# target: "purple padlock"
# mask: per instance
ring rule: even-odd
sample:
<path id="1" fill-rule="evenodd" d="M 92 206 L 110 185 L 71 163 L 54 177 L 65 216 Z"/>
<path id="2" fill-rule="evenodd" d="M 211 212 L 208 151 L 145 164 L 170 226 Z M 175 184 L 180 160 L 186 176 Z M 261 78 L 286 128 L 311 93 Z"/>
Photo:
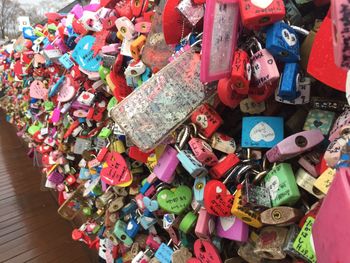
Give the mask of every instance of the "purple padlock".
<path id="1" fill-rule="evenodd" d="M 315 129 L 298 133 L 297 133 L 286 138 L 271 149 L 266 153 L 267 158 L 271 163 L 284 161 L 285 160 L 290 159 L 304 152 L 309 150 L 324 140 L 324 137 L 321 131 L 322 130 Z"/>
<path id="2" fill-rule="evenodd" d="M 249 229 L 248 225 L 238 218 L 234 216 L 230 216 L 228 217 L 220 217 L 217 219 L 216 228 L 216 232 L 217 236 L 231 240 L 233 240 L 241 242 L 246 242 L 248 239 Z"/>
<path id="3" fill-rule="evenodd" d="M 170 183 L 174 180 L 175 174 L 175 170 L 179 163 L 179 161 L 177 157 L 178 152 L 175 149 L 168 145 L 165 149 L 163 153 L 153 171 L 153 172 L 157 177 L 160 180 L 166 183 Z"/>
<path id="4" fill-rule="evenodd" d="M 60 173 L 57 171 L 53 171 L 47 178 L 47 180 L 57 185 L 63 182 L 64 180 L 64 176 Z"/>

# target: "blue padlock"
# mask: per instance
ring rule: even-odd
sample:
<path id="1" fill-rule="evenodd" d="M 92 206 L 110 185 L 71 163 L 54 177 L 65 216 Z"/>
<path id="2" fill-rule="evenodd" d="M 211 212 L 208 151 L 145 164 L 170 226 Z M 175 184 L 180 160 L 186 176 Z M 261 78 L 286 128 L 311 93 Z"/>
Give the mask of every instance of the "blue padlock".
<path id="1" fill-rule="evenodd" d="M 59 91 L 61 87 L 62 86 L 65 79 L 65 75 L 62 75 L 60 78 L 51 88 L 48 95 L 49 98 L 55 96 Z"/>
<path id="2" fill-rule="evenodd" d="M 298 63 L 286 63 L 285 66 L 283 73 L 281 77 L 278 94 L 278 96 L 285 100 L 293 100 L 297 98 L 301 92 L 297 92 L 297 82 L 300 75 L 299 74 L 300 67 Z"/>
<path id="3" fill-rule="evenodd" d="M 35 35 L 34 30 L 32 27 L 23 27 L 22 31 L 23 35 L 24 38 L 27 39 L 31 40 L 32 42 L 36 40 L 38 37 Z"/>
<path id="4" fill-rule="evenodd" d="M 133 239 L 138 233 L 140 229 L 140 224 L 133 218 L 131 218 L 128 223 L 126 227 L 126 229 L 125 231 L 128 236 Z"/>
<path id="5" fill-rule="evenodd" d="M 197 177 L 194 182 L 193 189 L 194 197 L 197 202 L 201 205 L 203 206 L 204 204 L 204 189 L 207 181 L 206 177 Z"/>
<path id="6" fill-rule="evenodd" d="M 130 203 L 126 205 L 121 209 L 120 213 L 120 217 L 122 218 L 127 215 L 131 214 L 134 215 L 138 207 L 137 206 L 136 202 L 132 200 L 131 202 L 130 200 Z"/>
<path id="7" fill-rule="evenodd" d="M 270 117 L 261 116 L 257 117 L 244 117 L 242 121 L 242 147 L 249 148 L 272 148 L 277 144 L 284 139 L 284 133 L 283 118 L 279 117 Z"/>
<path id="8" fill-rule="evenodd" d="M 161 243 L 160 247 L 158 249 L 155 254 L 155 256 L 160 262 L 165 263 L 171 263 L 172 255 L 174 251 L 167 245 L 165 243 Z"/>
<path id="9" fill-rule="evenodd" d="M 177 157 L 185 169 L 191 176 L 195 178 L 207 175 L 208 173 L 207 169 L 198 161 L 190 150 L 182 150 L 176 149 L 179 151 L 177 155 Z"/>
<path id="10" fill-rule="evenodd" d="M 274 24 L 267 28 L 266 37 L 266 49 L 278 60 L 284 62 L 298 62 L 300 59 L 300 45 L 298 37 L 296 31 L 291 27 L 287 24 L 281 21 Z"/>
<path id="11" fill-rule="evenodd" d="M 141 76 L 141 78 L 142 82 L 146 82 L 152 75 L 152 72 L 150 68 L 148 67 L 147 66 L 145 71 Z"/>
<path id="12" fill-rule="evenodd" d="M 152 215 L 154 214 L 147 209 L 145 209 L 143 214 L 140 218 L 140 225 L 146 230 L 150 229 L 149 228 L 157 223 L 157 219 Z"/>

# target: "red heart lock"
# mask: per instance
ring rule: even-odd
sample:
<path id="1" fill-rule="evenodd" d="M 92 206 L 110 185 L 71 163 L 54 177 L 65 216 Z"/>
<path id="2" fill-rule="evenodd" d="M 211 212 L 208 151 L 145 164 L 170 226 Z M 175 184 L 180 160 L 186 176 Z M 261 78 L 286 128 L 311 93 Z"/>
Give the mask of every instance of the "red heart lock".
<path id="1" fill-rule="evenodd" d="M 108 167 L 102 169 L 101 172 L 101 177 L 102 181 L 103 181 L 109 185 L 119 185 L 124 184 L 131 181 L 132 179 L 132 175 L 130 171 L 127 166 L 127 164 L 125 160 L 122 155 L 116 152 L 112 152 L 114 153 L 107 153 L 105 160 L 108 165 Z"/>
<path id="2" fill-rule="evenodd" d="M 204 189 L 204 205 L 210 215 L 211 214 L 217 216 L 224 217 L 231 216 L 231 210 L 233 203 L 234 199 L 234 195 L 231 194 L 223 183 L 217 180 L 211 180 L 206 185 Z"/>
<path id="3" fill-rule="evenodd" d="M 165 40 L 168 45 L 174 44 L 178 44 L 180 42 L 181 38 L 186 36 L 190 33 L 192 29 L 185 19 L 181 14 L 176 8 L 179 4 L 181 0 L 168 0 L 164 7 L 162 18 L 163 24 L 163 31 Z"/>
<path id="4" fill-rule="evenodd" d="M 117 29 L 115 23 L 116 19 L 117 21 L 117 16 L 113 16 L 103 19 L 102 20 L 103 29 L 107 30 L 108 31 L 116 31 Z"/>
<path id="5" fill-rule="evenodd" d="M 119 14 L 119 17 L 126 17 L 131 20 L 133 17 L 132 11 L 131 8 L 131 1 L 129 0 L 122 0 L 117 3 L 115 7 L 116 12 Z"/>
<path id="6" fill-rule="evenodd" d="M 40 131 L 36 131 L 38 132 L 35 132 L 32 138 L 33 138 L 35 142 L 40 143 L 42 143 L 43 142 L 45 138 L 42 136 Z"/>
<path id="7" fill-rule="evenodd" d="M 23 70 L 23 66 L 21 62 L 19 61 L 17 61 L 14 66 L 14 72 L 16 77 L 21 80 L 22 78 Z"/>
<path id="8" fill-rule="evenodd" d="M 309 74 L 318 80 L 331 87 L 338 90 L 345 92 L 346 88 L 347 71 L 336 66 L 334 58 L 332 34 L 332 21 L 330 17 L 330 11 L 327 16 L 326 16 L 315 37 L 309 59 L 307 70 Z"/>
<path id="9" fill-rule="evenodd" d="M 222 103 L 228 107 L 232 108 L 232 109 L 236 108 L 245 97 L 246 96 L 238 94 L 232 87 L 232 82 L 230 78 L 224 78 L 226 79 L 221 79 L 218 84 L 218 90 L 217 88 L 219 98 Z"/>
<path id="10" fill-rule="evenodd" d="M 194 253 L 196 257 L 200 262 L 205 263 L 222 263 L 222 261 L 218 251 L 216 247 L 209 241 L 205 240 L 197 239 L 194 244 Z"/>
<path id="11" fill-rule="evenodd" d="M 278 81 L 275 81 L 275 82 L 267 84 L 259 88 L 250 86 L 252 87 L 249 88 L 249 92 L 248 96 L 253 100 L 258 103 L 265 101 L 274 94 L 275 89 L 276 90 L 278 83 Z"/>

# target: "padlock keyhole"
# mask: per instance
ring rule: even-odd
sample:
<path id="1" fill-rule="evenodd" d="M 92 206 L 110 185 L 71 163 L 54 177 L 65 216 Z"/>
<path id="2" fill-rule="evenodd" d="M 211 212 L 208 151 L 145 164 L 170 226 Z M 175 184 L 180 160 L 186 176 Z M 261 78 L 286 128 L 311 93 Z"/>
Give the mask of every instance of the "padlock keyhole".
<path id="1" fill-rule="evenodd" d="M 271 19 L 272 18 L 265 16 L 267 17 L 262 17 L 259 21 L 260 24 L 264 24 L 270 21 Z"/>
<path id="2" fill-rule="evenodd" d="M 307 144 L 307 139 L 303 136 L 297 136 L 295 140 L 295 142 L 297 146 L 302 148 L 306 146 Z"/>

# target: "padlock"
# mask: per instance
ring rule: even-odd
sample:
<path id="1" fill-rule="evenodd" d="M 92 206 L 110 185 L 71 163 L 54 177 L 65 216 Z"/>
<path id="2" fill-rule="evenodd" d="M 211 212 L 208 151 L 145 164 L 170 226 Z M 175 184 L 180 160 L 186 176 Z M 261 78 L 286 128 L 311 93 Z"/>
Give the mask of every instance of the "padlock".
<path id="1" fill-rule="evenodd" d="M 228 171 L 236 166 L 240 161 L 236 154 L 232 153 L 230 154 L 229 154 L 220 160 L 219 161 L 218 163 L 209 170 L 210 174 L 213 178 L 218 179 L 222 178 Z"/>
<path id="2" fill-rule="evenodd" d="M 323 198 L 324 196 L 324 194 L 314 186 L 316 179 L 309 174 L 304 170 L 301 168 L 299 168 L 296 174 L 296 182 L 298 185 L 300 187 L 305 190 L 312 195 L 319 199 Z"/>
<path id="3" fill-rule="evenodd" d="M 300 46 L 298 37 L 296 31 L 292 27 L 287 24 L 283 22 L 277 22 L 271 26 L 267 29 L 266 36 L 266 48 L 277 60 L 288 63 L 297 63 L 300 59 Z"/>
<path id="4" fill-rule="evenodd" d="M 320 153 L 316 151 L 313 151 L 302 155 L 300 159 L 298 161 L 299 165 L 314 177 L 316 178 L 320 175 L 319 174 L 317 167 L 320 164 L 322 157 Z"/>
<path id="5" fill-rule="evenodd" d="M 258 116 L 260 117 L 243 117 L 242 130 L 242 147 L 263 148 L 270 148 L 274 146 L 283 140 L 284 135 L 283 130 L 283 119 L 279 117 L 264 117 Z"/>
<path id="6" fill-rule="evenodd" d="M 238 186 L 235 195 L 233 204 L 231 209 L 231 213 L 235 216 L 240 219 L 245 223 L 253 227 L 257 228 L 261 228 L 262 224 L 260 220 L 260 213 L 250 209 L 250 208 L 244 206 L 243 203 L 242 189 L 240 188 L 243 186 Z"/>
<path id="7" fill-rule="evenodd" d="M 201 205 L 205 204 L 204 203 L 204 191 L 207 180 L 206 177 L 196 177 L 193 186 L 193 191 L 194 197 L 197 203 L 198 203 Z"/>
<path id="8" fill-rule="evenodd" d="M 179 230 L 184 233 L 187 234 L 189 234 L 194 228 L 196 224 L 198 217 L 197 213 L 195 210 L 194 212 L 190 211 L 184 216 L 179 225 Z"/>
<path id="9" fill-rule="evenodd" d="M 216 234 L 220 237 L 240 242 L 246 242 L 248 239 L 249 228 L 248 225 L 238 218 L 234 216 L 231 216 L 227 217 L 219 217 L 216 223 Z"/>
<path id="10" fill-rule="evenodd" d="M 218 163 L 218 160 L 211 147 L 208 143 L 203 140 L 199 138 L 193 138 L 188 141 L 189 145 L 197 160 L 201 162 L 203 164 L 209 166 L 213 166 Z"/>
<path id="11" fill-rule="evenodd" d="M 168 245 L 164 243 L 161 243 L 160 247 L 156 251 L 154 256 L 161 262 L 167 263 L 171 263 L 171 261 L 172 255 L 174 251 L 169 247 L 170 243 L 168 243 Z M 171 240 L 170 241 L 171 243 Z"/>
<path id="12" fill-rule="evenodd" d="M 260 216 L 261 216 L 261 222 L 264 224 L 268 225 L 287 226 L 295 223 L 299 221 L 303 215 L 301 211 L 297 209 L 291 207 L 287 207 L 281 206 L 282 207 L 277 207 L 271 208 L 262 212 Z"/>
<path id="13" fill-rule="evenodd" d="M 265 154 L 270 162 L 283 161 L 294 157 L 312 148 L 323 141 L 324 137 L 321 131 L 313 129 L 315 130 L 306 131 L 295 134 L 286 138 L 271 149 Z"/>
<path id="14" fill-rule="evenodd" d="M 168 145 L 165 149 L 153 171 L 153 172 L 157 177 L 160 180 L 167 183 L 171 183 L 174 179 L 175 174 L 175 170 L 179 163 L 179 159 L 177 157 L 178 152 L 170 146 Z"/>
<path id="15" fill-rule="evenodd" d="M 132 245 L 133 241 L 125 232 L 127 225 L 124 221 L 120 220 L 118 220 L 115 225 L 114 228 L 113 232 L 116 237 L 126 246 L 130 246 L 129 247 Z"/>
<path id="16" fill-rule="evenodd" d="M 219 80 L 217 91 L 218 91 L 218 95 L 220 100 L 224 105 L 233 109 L 237 107 L 242 99 L 244 98 L 244 95 L 241 95 L 237 93 L 236 89 L 234 89 L 233 85 L 233 81 L 229 78 L 225 78 Z"/>
<path id="17" fill-rule="evenodd" d="M 272 83 L 277 80 L 280 76 L 276 63 L 273 57 L 267 49 L 263 49 L 261 45 L 256 38 L 252 38 L 253 42 L 252 42 L 250 51 L 251 53 L 251 58 L 252 75 L 251 86 L 259 88 L 263 87 L 265 84 Z M 257 49 L 255 52 L 251 49 L 255 46 Z"/>
<path id="18" fill-rule="evenodd" d="M 251 78 L 251 67 L 249 57 L 247 53 L 244 50 L 240 49 L 236 51 L 235 50 L 234 56 L 231 74 L 231 79 L 233 87 L 238 94 L 240 94 L 244 95 L 248 94 L 249 86 Z"/>
<path id="19" fill-rule="evenodd" d="M 195 233 L 198 238 L 203 239 L 210 240 L 211 235 L 213 234 L 214 228 L 214 223 L 215 225 L 214 219 L 206 210 L 204 207 L 202 207 L 199 212 L 199 214 L 196 225 L 195 229 Z"/>
<path id="20" fill-rule="evenodd" d="M 297 63 L 286 63 L 284 68 L 283 73 L 281 76 L 279 87 L 278 96 L 285 100 L 293 100 L 297 98 L 298 97 L 297 88 L 300 76 L 299 71 L 299 64 Z"/>
<path id="21" fill-rule="evenodd" d="M 221 125 L 223 121 L 220 116 L 211 106 L 207 104 L 203 104 L 195 110 L 191 116 L 191 121 L 198 126 L 199 131 L 205 136 L 205 137 L 210 138 L 213 134 Z"/>
<path id="22" fill-rule="evenodd" d="M 350 50 L 348 44 L 350 37 L 349 29 L 349 25 L 346 20 L 346 19 L 349 14 L 349 3 L 346 1 L 332 1 L 331 8 L 333 25 L 332 29 L 333 35 L 333 46 L 335 63 L 340 67 L 347 69 L 350 69 Z"/>
<path id="23" fill-rule="evenodd" d="M 211 139 L 211 147 L 214 149 L 222 152 L 228 154 L 234 153 L 236 150 L 236 143 L 234 139 L 233 138 L 221 133 L 215 132 L 217 133 L 214 133 Z"/>
<path id="24" fill-rule="evenodd" d="M 316 263 L 316 258 L 313 241 L 311 238 L 312 234 L 312 227 L 315 221 L 315 219 L 311 217 L 308 217 L 306 221 L 294 242 L 293 245 L 294 250 L 300 255 L 297 256 L 300 256 L 310 262 L 315 263 Z"/>
<path id="25" fill-rule="evenodd" d="M 293 171 L 290 164 L 286 163 L 282 163 L 277 165 L 264 177 L 265 186 L 269 189 L 273 208 L 274 207 L 284 205 L 288 205 L 293 206 L 300 198 L 300 193 L 297 185 L 295 179 Z"/>
<path id="26" fill-rule="evenodd" d="M 305 123 L 303 129 L 307 131 L 314 129 L 317 129 L 321 130 L 322 134 L 327 135 L 328 135 L 329 132 L 335 116 L 334 112 L 333 112 L 314 109 L 310 110 Z"/>
<path id="27" fill-rule="evenodd" d="M 126 69 L 124 73 L 126 77 L 134 77 L 139 76 L 145 72 L 146 68 L 145 64 L 141 61 L 131 61 Z"/>
<path id="28" fill-rule="evenodd" d="M 135 36 L 137 32 L 135 30 L 134 24 L 126 17 L 119 17 L 115 22 L 116 26 L 118 30 L 121 34 L 126 40 L 132 40 Z"/>
<path id="29" fill-rule="evenodd" d="M 138 61 L 140 59 L 141 55 L 141 51 L 146 42 L 146 37 L 143 35 L 141 35 L 133 41 L 130 46 L 132 56 L 135 61 Z"/>
<path id="30" fill-rule="evenodd" d="M 265 103 L 266 102 L 256 102 L 252 99 L 249 97 L 240 102 L 240 109 L 242 113 L 257 114 L 259 114 L 265 111 L 266 110 Z"/>
<path id="31" fill-rule="evenodd" d="M 328 191 L 334 178 L 336 174 L 336 170 L 331 168 L 327 168 L 316 180 L 313 186 L 323 193 L 323 194 L 327 194 Z"/>
<path id="32" fill-rule="evenodd" d="M 260 1 L 254 0 L 239 0 L 240 7 L 241 19 L 244 26 L 249 29 L 257 29 L 283 19 L 285 15 L 285 7 L 283 1 L 279 0 Z"/>
<path id="33" fill-rule="evenodd" d="M 271 207 L 271 200 L 270 196 L 269 189 L 265 187 L 254 185 L 247 180 L 246 179 L 244 183 L 243 181 L 242 194 L 243 206 L 248 207 L 253 210 L 256 211 L 261 211 Z"/>
<path id="34" fill-rule="evenodd" d="M 283 250 L 283 245 L 285 241 L 288 232 L 288 228 L 268 226 L 261 229 L 254 251 L 257 255 L 263 258 L 277 260 L 285 258 L 287 254 Z"/>

